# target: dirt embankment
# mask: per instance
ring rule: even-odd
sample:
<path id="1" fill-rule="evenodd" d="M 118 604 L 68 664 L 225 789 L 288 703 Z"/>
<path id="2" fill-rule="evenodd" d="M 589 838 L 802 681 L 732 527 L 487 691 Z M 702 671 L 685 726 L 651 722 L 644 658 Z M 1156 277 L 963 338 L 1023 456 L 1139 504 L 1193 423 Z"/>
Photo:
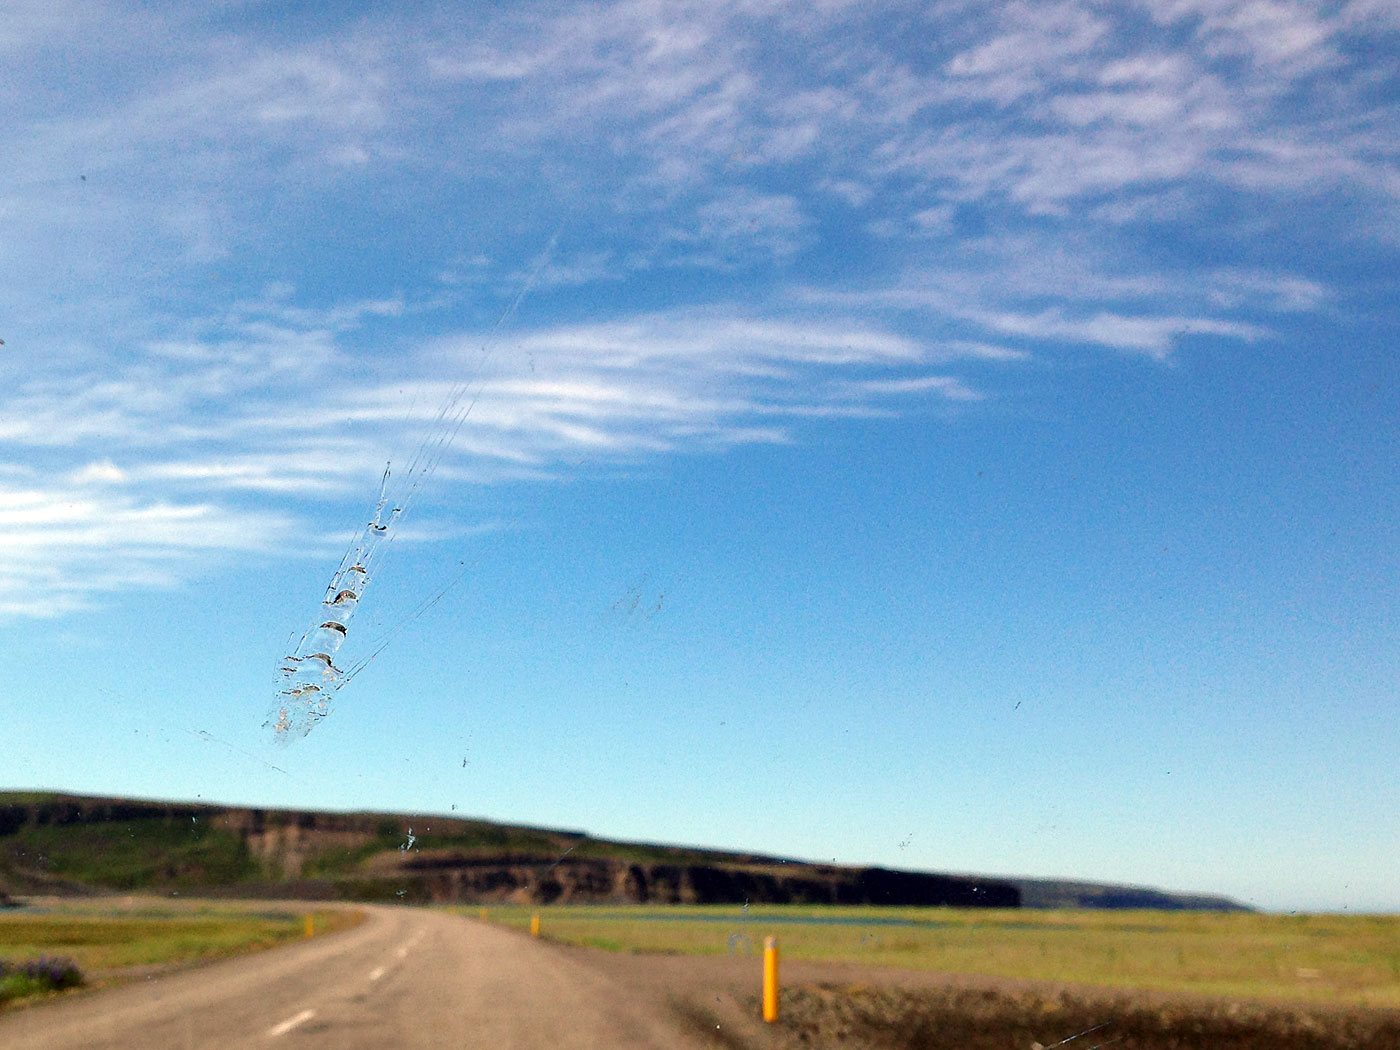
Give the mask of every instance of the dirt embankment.
<path id="1" fill-rule="evenodd" d="M 1400 1016 L 1393 1012 L 1296 1008 L 1228 1000 L 1160 1000 L 1152 1004 L 1130 996 L 1083 995 L 1070 992 L 1013 992 L 1002 989 L 953 989 L 931 993 L 888 987 L 821 985 L 790 990 L 787 1006 L 788 1047 L 866 1047 L 893 1050 L 1004 1050 L 1016 1047 L 1038 1050 L 1071 1040 L 1076 1047 L 1114 1046 L 1126 1050 L 1393 1050 L 1400 1045 Z"/>

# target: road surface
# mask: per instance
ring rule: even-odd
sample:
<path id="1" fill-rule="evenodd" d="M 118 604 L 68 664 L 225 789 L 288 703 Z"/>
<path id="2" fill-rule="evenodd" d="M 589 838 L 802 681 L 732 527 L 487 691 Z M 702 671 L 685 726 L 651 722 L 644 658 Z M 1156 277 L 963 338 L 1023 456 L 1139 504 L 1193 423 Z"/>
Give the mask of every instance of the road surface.
<path id="1" fill-rule="evenodd" d="M 363 924 L 342 932 L 108 990 L 66 997 L 0 1016 L 0 1047 L 4 1050 L 308 1050 L 418 1050 L 480 1047 L 495 1050 L 689 1050 L 703 1046 L 695 1029 L 651 996 L 638 996 L 616 978 L 588 965 L 585 957 L 501 928 L 451 915 L 418 909 L 371 907 Z"/>

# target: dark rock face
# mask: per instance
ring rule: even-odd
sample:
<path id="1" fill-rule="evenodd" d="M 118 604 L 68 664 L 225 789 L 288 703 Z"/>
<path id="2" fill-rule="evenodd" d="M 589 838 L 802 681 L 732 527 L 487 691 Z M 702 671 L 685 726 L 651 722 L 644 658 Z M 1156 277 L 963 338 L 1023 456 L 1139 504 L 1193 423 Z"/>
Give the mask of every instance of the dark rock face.
<path id="1" fill-rule="evenodd" d="M 412 857 L 399 868 L 406 881 L 416 884 L 419 894 L 436 902 L 456 902 L 697 904 L 760 903 L 983 907 L 1019 907 L 1019 892 L 1009 883 L 921 873 L 795 864 L 785 864 L 777 871 L 726 865 L 629 863 L 612 859 L 472 858 L 451 855 Z"/>

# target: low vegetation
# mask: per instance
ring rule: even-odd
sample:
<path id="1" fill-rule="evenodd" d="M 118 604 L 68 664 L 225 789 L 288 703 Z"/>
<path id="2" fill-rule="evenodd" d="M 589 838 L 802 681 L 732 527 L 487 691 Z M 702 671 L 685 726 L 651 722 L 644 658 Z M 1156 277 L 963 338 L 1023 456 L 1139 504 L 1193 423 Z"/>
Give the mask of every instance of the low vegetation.
<path id="1" fill-rule="evenodd" d="M 305 936 L 308 914 L 315 934 L 330 932 L 360 921 L 354 913 L 341 910 L 319 910 L 306 913 L 236 905 L 181 904 L 153 901 L 90 901 L 52 902 L 42 907 L 0 913 L 0 961 L 0 990 L 0 1005 L 23 997 L 85 985 L 103 986 L 141 975 L 271 947 Z"/>
<path id="2" fill-rule="evenodd" d="M 238 835 L 194 818 L 187 822 L 151 818 L 109 823 L 90 823 L 23 827 L 3 840 L 4 859 L 17 868 L 35 870 L 83 885 L 119 890 L 214 885 L 236 883 L 258 877 L 261 869 Z"/>
<path id="3" fill-rule="evenodd" d="M 308 858 L 302 873 L 312 877 L 332 877 L 355 872 L 369 859 L 383 853 L 408 852 L 410 828 L 417 850 L 449 851 L 466 856 L 553 855 L 569 850 L 567 845 L 561 846 L 561 834 L 483 822 L 453 820 L 435 825 L 429 818 L 415 822 L 411 819 L 379 821 L 372 835 L 355 846 L 335 846 L 319 849 Z"/>
<path id="4" fill-rule="evenodd" d="M 846 961 L 878 966 L 1137 989 L 1400 1008 L 1400 916 L 1267 915 L 1164 912 L 829 908 L 754 907 L 743 910 L 731 907 L 611 908 L 592 907 L 490 908 L 489 920 L 525 929 L 532 915 L 540 914 L 543 935 L 553 940 L 617 951 L 756 956 L 766 935 L 777 935 L 784 958 Z"/>
<path id="5" fill-rule="evenodd" d="M 40 956 L 36 958 L 15 962 L 0 958 L 0 1007 L 14 1000 L 76 987 L 84 983 L 84 977 L 78 966 L 70 959 L 59 957 Z"/>

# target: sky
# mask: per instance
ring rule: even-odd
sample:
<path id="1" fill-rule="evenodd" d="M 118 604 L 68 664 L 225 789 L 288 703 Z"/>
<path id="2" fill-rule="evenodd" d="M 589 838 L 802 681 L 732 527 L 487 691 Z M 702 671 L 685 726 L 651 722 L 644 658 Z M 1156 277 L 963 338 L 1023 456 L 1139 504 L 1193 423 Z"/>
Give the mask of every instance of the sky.
<path id="1" fill-rule="evenodd" d="M 9 0 L 0 34 L 0 786 L 264 805 L 450 813 L 659 841 L 932 871 L 1092 879 L 1225 894 L 1267 910 L 1400 911 L 1400 558 L 1400 366 L 1400 8 L 1387 1 L 1153 0 L 1137 3 L 559 2 L 463 5 Z M 340 559 L 373 515 L 387 465 L 395 516 L 336 663 L 357 670 L 306 735 L 273 733 L 282 663 L 312 626 Z"/>

